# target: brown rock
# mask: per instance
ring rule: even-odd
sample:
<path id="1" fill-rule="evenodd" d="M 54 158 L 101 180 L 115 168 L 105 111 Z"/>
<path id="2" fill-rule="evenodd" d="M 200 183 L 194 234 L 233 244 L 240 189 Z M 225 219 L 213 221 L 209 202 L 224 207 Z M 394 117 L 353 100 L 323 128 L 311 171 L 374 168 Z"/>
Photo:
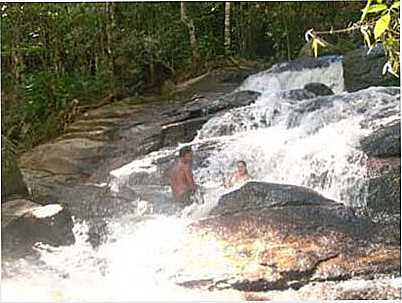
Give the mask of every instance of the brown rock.
<path id="1" fill-rule="evenodd" d="M 326 220 L 317 211 L 321 206 L 298 206 L 244 211 L 240 213 L 209 218 L 191 225 L 189 231 L 191 235 L 180 252 L 181 260 L 187 260 L 190 264 L 183 262 L 183 267 L 178 270 L 177 283 L 186 287 L 210 289 L 226 289 L 230 288 L 248 292 L 274 290 L 297 289 L 313 281 L 342 280 L 357 276 L 364 277 L 371 277 L 375 274 L 388 273 L 398 273 L 400 269 L 400 247 L 378 243 L 375 245 L 369 235 L 376 233 L 375 226 L 365 221 L 359 221 L 352 224 L 339 221 L 338 224 Z M 319 211 L 330 214 L 332 210 L 323 208 Z"/>

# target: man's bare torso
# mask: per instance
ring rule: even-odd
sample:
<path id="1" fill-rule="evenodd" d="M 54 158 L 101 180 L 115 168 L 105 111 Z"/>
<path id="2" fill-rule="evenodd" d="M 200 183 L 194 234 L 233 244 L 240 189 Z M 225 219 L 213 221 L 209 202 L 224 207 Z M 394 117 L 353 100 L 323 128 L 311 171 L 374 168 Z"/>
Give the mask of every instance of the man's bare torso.
<path id="1" fill-rule="evenodd" d="M 172 168 L 170 176 L 172 190 L 176 199 L 180 199 L 184 195 L 189 192 L 194 190 L 195 186 L 192 173 L 192 167 L 190 163 L 184 163 L 179 159 L 173 168 Z"/>

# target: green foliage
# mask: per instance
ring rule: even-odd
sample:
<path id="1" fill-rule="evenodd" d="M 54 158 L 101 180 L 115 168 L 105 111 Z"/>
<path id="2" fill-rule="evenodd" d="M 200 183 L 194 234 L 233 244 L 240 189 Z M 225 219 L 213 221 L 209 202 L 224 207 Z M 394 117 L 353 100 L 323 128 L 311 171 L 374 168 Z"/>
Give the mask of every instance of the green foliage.
<path id="1" fill-rule="evenodd" d="M 384 73 L 389 72 L 399 78 L 400 68 L 400 1 L 392 0 L 388 1 L 384 4 L 382 0 L 377 0 L 375 5 L 372 0 L 367 0 L 366 6 L 361 10 L 362 14 L 359 22 L 357 22 L 347 28 L 335 30 L 315 32 L 313 29 L 308 30 L 305 35 L 308 40 L 312 40 L 311 46 L 316 57 L 318 53 L 318 45 L 325 46 L 325 41 L 318 36 L 327 34 L 328 35 L 345 33 L 359 30 L 363 36 L 364 42 L 370 49 L 377 43 L 381 43 L 388 59 L 388 61 L 385 65 L 383 71 Z"/>
<path id="2" fill-rule="evenodd" d="M 372 4 L 372 0 L 368 0 L 366 7 L 363 10 L 361 21 L 366 26 L 365 37 L 366 44 L 371 48 L 372 42 L 377 43 L 381 42 L 387 56 L 388 60 L 384 68 L 384 72 L 387 71 L 398 77 L 399 77 L 400 67 L 400 1 L 388 1 L 384 5 L 381 0 L 377 0 L 377 4 Z"/>
<path id="3" fill-rule="evenodd" d="M 229 52 L 225 52 L 224 37 L 225 2 L 186 2 L 188 16 L 194 23 L 198 61 L 194 64 L 189 29 L 181 19 L 181 2 L 98 2 L 78 3 L 3 3 L 1 7 L 1 40 L 3 99 L 3 134 L 27 148 L 60 134 L 63 114 L 76 97 L 81 104 L 112 93 L 123 92 L 127 95 L 142 95 L 148 93 L 160 93 L 167 80 L 175 82 L 204 73 L 209 69 L 235 61 L 227 57 L 259 60 L 269 63 L 295 58 L 304 43 L 297 38 L 312 25 L 328 26 L 334 24 L 343 26 L 356 15 L 355 4 L 343 2 L 233 2 L 231 6 L 231 43 Z M 8 94 L 16 96 L 11 99 Z"/>
<path id="4" fill-rule="evenodd" d="M 70 107 L 72 102 L 75 98 L 79 98 L 84 101 L 93 98 L 99 98 L 105 94 L 104 80 L 84 75 L 71 75 L 61 76 L 53 72 L 39 72 L 35 74 L 30 74 L 25 77 L 19 89 L 20 94 L 17 101 L 2 100 L 3 117 L 2 126 L 2 131 L 5 136 L 16 144 L 19 149 L 26 149 L 36 145 L 56 136 L 62 131 L 63 122 L 62 115 Z"/>

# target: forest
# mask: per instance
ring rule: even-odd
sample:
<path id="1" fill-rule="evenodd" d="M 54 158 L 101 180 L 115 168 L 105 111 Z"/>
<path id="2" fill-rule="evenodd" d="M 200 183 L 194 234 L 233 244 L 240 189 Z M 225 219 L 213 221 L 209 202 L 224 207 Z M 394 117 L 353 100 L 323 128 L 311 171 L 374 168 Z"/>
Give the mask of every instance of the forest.
<path id="1" fill-rule="evenodd" d="M 268 67 L 272 64 L 297 58 L 305 42 L 305 32 L 312 28 L 318 31 L 345 28 L 360 18 L 365 1 L 334 1 L 328 2 L 173 2 L 149 3 L 145 2 L 65 3 L 4 3 L 1 8 L 2 135 L 16 145 L 18 150 L 24 151 L 59 135 L 75 103 L 89 104 L 107 97 L 119 98 L 130 96 L 169 94 L 172 86 L 182 81 L 196 77 L 212 69 L 230 65 L 255 64 Z M 360 32 L 347 31 L 339 34 L 326 37 L 340 52 L 350 50 L 364 43 Z"/>

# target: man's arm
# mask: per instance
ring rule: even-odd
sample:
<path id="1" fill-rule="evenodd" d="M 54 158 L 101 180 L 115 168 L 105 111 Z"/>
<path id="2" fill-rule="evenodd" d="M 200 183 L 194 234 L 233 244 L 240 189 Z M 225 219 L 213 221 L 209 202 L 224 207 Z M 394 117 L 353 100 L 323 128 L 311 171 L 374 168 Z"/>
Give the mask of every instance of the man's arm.
<path id="1" fill-rule="evenodd" d="M 192 170 L 191 166 L 190 165 L 186 165 L 184 170 L 186 178 L 186 179 L 188 183 L 194 191 L 196 189 L 196 185 L 194 181 Z"/>

